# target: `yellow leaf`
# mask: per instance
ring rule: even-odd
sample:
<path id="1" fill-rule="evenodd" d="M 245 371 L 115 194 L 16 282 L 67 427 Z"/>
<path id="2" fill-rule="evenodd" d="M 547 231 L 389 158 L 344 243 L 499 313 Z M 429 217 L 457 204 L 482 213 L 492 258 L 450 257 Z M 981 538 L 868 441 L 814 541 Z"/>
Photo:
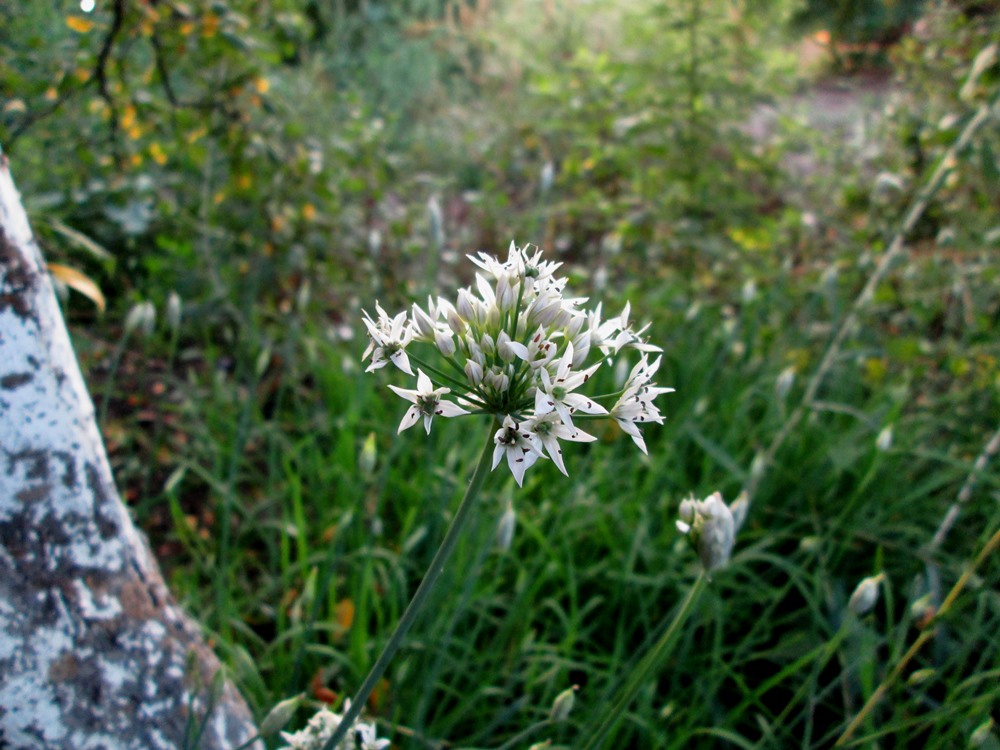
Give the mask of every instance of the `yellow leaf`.
<path id="1" fill-rule="evenodd" d="M 86 33 L 93 29 L 94 25 L 92 21 L 76 16 L 68 16 L 66 19 L 66 25 L 71 29 L 79 33 Z"/>
<path id="2" fill-rule="evenodd" d="M 305 220 L 310 222 L 314 220 L 316 216 L 316 209 L 314 205 L 310 203 L 306 203 L 302 208 L 302 215 Z"/>
<path id="3" fill-rule="evenodd" d="M 338 626 L 346 631 L 352 626 L 355 615 L 355 606 L 352 600 L 348 598 L 340 601 L 336 604 L 334 613 Z"/>
<path id="4" fill-rule="evenodd" d="M 266 94 L 270 88 L 270 84 L 269 80 L 265 77 L 257 77 L 254 82 L 255 87 L 258 93 L 262 94 Z"/>
<path id="5" fill-rule="evenodd" d="M 59 264 L 50 263 L 48 266 L 49 274 L 70 288 L 85 296 L 92 301 L 102 314 L 106 308 L 106 300 L 96 283 L 83 273 L 73 268 Z"/>
<path id="6" fill-rule="evenodd" d="M 153 142 L 149 147 L 149 153 L 153 160 L 158 164 L 162 166 L 167 162 L 167 156 L 159 143 Z"/>
<path id="7" fill-rule="evenodd" d="M 219 27 L 219 17 L 210 13 L 204 16 L 202 20 L 202 37 L 209 38 L 215 36 Z"/>

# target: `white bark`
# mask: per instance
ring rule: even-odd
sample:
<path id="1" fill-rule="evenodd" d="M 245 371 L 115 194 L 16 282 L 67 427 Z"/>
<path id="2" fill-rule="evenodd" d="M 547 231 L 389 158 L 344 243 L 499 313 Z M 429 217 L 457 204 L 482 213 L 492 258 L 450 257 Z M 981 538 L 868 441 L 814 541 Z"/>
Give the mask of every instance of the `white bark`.
<path id="1" fill-rule="evenodd" d="M 0 748 L 161 749 L 193 746 L 192 739 L 204 725 L 199 748 L 233 749 L 256 733 L 247 706 L 229 682 L 215 679 L 220 665 L 193 624 L 172 600 L 144 537 L 135 528 L 117 494 L 94 413 L 50 281 L 9 171 L 6 157 L 0 154 Z"/>

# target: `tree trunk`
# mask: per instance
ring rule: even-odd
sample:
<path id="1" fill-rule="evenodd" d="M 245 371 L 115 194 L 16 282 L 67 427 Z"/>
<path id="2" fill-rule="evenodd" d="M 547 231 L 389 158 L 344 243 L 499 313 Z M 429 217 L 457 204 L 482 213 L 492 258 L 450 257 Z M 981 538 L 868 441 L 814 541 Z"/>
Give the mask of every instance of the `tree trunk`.
<path id="1" fill-rule="evenodd" d="M 119 749 L 199 748 L 232 750 L 256 733 L 245 701 L 220 672 L 220 665 L 193 623 L 171 598 L 144 536 L 134 526 L 117 493 L 95 416 L 47 273 L 10 174 L 6 157 L 0 153 L 0 748 Z"/>

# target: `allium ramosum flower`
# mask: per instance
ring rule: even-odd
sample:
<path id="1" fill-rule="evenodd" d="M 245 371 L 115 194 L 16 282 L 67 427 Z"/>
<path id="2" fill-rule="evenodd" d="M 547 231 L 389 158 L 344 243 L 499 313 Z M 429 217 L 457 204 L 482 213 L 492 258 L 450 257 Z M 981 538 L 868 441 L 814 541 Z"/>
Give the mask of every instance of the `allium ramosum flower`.
<path id="1" fill-rule="evenodd" d="M 597 439 L 576 425 L 577 419 L 614 419 L 644 453 L 646 449 L 638 424 L 664 421 L 654 401 L 657 396 L 672 391 L 651 381 L 661 361 L 648 362 L 648 354 L 661 350 L 644 339 L 645 326 L 635 331 L 630 325 L 630 304 L 617 316 L 602 321 L 600 304 L 592 312 L 582 309 L 587 299 L 566 295 L 567 279 L 555 275 L 561 264 L 543 260 L 541 250 L 530 246 L 519 248 L 512 242 L 505 262 L 483 252 L 469 257 L 479 269 L 471 286 L 459 290 L 453 301 L 429 297 L 425 306 L 413 304 L 409 312 L 391 316 L 376 304 L 377 319 L 365 313 L 364 322 L 371 340 L 363 358 L 371 360 L 367 372 L 392 364 L 412 376 L 411 361 L 419 365 L 416 390 L 390 386 L 396 394 L 412 403 L 399 425 L 400 432 L 422 420 L 428 433 L 434 416 L 489 415 L 501 425 L 494 437 L 493 468 L 505 461 L 519 486 L 526 470 L 540 459 L 549 458 L 563 474 L 567 473 L 559 441 L 590 442 Z M 595 371 L 632 349 L 642 354 L 622 392 L 593 396 L 584 392 Z M 450 393 L 455 402 L 442 398 Z"/>
<path id="2" fill-rule="evenodd" d="M 454 403 L 442 400 L 441 396 L 451 391 L 445 387 L 434 389 L 431 380 L 418 368 L 418 390 L 409 390 L 390 385 L 388 387 L 397 394 L 413 403 L 404 416 L 398 428 L 399 433 L 415 424 L 423 417 L 426 433 L 430 435 L 431 423 L 433 416 L 454 417 L 470 413 Z"/>
<path id="3" fill-rule="evenodd" d="M 331 737 L 341 723 L 343 716 L 324 707 L 311 718 L 305 728 L 295 733 L 281 732 L 282 740 L 288 744 L 280 750 L 320 750 Z M 337 743 L 336 750 L 382 750 L 390 745 L 390 740 L 377 738 L 375 725 L 355 720 L 352 730 L 346 734 L 343 740 Z M 344 706 L 345 715 L 351 704 L 349 700 L 347 700 Z"/>

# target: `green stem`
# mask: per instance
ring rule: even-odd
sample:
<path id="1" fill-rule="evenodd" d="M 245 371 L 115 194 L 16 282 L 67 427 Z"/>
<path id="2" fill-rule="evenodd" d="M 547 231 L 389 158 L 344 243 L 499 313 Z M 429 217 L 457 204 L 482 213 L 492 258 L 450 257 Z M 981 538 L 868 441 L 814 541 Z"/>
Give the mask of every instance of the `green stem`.
<path id="1" fill-rule="evenodd" d="M 972 564 L 967 567 L 938 609 L 931 624 L 925 627 L 911 646 L 871 695 L 863 707 L 853 719 L 834 744 L 834 748 L 846 745 L 856 731 L 909 665 L 928 640 L 934 637 L 938 631 L 936 625 L 950 609 L 972 578 L 975 572 L 989 557 L 1000 549 L 1000 530 L 997 530 L 977 556 Z"/>
<path id="2" fill-rule="evenodd" d="M 708 580 L 707 573 L 703 570 L 699 575 L 667 629 L 629 677 L 617 700 L 610 710 L 605 711 L 600 725 L 590 736 L 583 750 L 595 750 L 600 747 L 605 736 L 614 730 L 627 708 L 646 681 L 650 673 L 659 665 L 669 652 L 681 627 L 687 619 L 693 609 L 694 604 L 704 589 Z"/>
<path id="3" fill-rule="evenodd" d="M 478 463 L 463 498 L 443 540 L 434 557 L 421 583 L 398 623 L 395 630 L 354 697 L 337 730 L 323 746 L 322 750 L 334 750 L 352 727 L 375 686 L 382 677 L 423 607 L 455 548 L 464 527 L 469 519 L 485 477 L 489 473 L 494 445 L 495 424 L 490 430 Z"/>

